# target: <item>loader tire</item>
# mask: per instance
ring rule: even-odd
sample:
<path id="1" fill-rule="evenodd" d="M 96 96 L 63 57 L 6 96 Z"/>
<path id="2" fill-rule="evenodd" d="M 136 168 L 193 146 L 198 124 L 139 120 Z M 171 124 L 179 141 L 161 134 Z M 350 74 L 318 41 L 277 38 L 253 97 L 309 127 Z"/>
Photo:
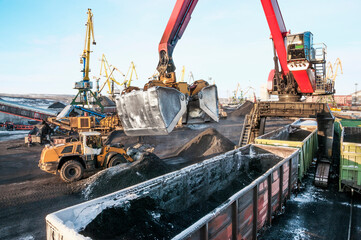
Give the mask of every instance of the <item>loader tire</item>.
<path id="1" fill-rule="evenodd" d="M 110 160 L 108 164 L 108 167 L 112 167 L 120 164 L 127 163 L 129 162 L 123 157 L 125 156 L 120 155 L 116 155 L 114 156 L 110 159 Z"/>
<path id="2" fill-rule="evenodd" d="M 68 183 L 76 181 L 82 178 L 84 172 L 84 168 L 82 165 L 82 164 L 75 160 L 70 160 L 66 162 L 65 162 L 61 168 L 60 171 L 60 176 L 63 181 Z"/>

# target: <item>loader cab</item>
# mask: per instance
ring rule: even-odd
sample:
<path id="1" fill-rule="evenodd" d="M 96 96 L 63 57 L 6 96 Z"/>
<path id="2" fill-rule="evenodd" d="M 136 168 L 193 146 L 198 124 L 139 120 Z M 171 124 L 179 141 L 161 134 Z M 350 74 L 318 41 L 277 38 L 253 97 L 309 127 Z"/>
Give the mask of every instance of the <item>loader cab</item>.
<path id="1" fill-rule="evenodd" d="M 314 58 L 313 39 L 313 34 L 310 32 L 305 32 L 303 33 L 287 35 L 287 58 L 288 62 L 299 61 L 303 61 L 305 60 L 309 62 Z"/>
<path id="2" fill-rule="evenodd" d="M 80 140 L 83 146 L 84 150 L 84 155 L 99 155 L 101 152 L 103 143 L 102 145 L 102 143 L 101 134 L 98 132 L 82 132 L 84 133 L 80 133 Z"/>

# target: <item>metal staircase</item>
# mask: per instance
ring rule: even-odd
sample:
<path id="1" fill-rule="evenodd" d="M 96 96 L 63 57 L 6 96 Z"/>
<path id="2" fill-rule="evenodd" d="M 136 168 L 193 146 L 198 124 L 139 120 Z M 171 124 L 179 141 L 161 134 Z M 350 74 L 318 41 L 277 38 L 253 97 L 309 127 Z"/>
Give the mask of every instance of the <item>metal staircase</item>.
<path id="1" fill-rule="evenodd" d="M 240 138 L 238 146 L 241 147 L 247 145 L 247 144 L 249 140 L 251 130 L 251 126 L 249 122 L 250 115 L 246 115 L 244 122 L 244 124 L 242 129 Z"/>
<path id="2" fill-rule="evenodd" d="M 329 82 L 327 82 L 326 75 L 326 61 L 327 47 L 325 44 L 321 43 L 322 44 L 314 44 L 315 48 L 314 49 L 314 53 L 315 55 L 311 62 L 312 62 L 315 73 L 316 88 L 314 94 L 317 95 L 325 95 L 333 93 L 332 87 L 331 87 Z"/>
<path id="3" fill-rule="evenodd" d="M 259 122 L 260 124 L 259 117 L 258 104 L 256 103 L 250 113 L 251 114 L 246 115 L 241 133 L 239 142 L 238 146 L 241 147 L 251 143 L 255 141 L 254 140 L 259 134 Z"/>

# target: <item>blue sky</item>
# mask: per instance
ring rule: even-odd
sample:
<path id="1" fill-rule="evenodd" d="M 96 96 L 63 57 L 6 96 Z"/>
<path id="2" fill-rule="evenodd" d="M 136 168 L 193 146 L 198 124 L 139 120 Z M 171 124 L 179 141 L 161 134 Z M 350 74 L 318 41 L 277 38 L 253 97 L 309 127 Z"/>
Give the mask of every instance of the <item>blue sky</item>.
<path id="1" fill-rule="evenodd" d="M 94 32 L 97 45 L 93 46 L 90 65 L 92 71 L 91 76 L 99 76 L 101 54 L 105 54 L 109 62 L 125 73 L 133 60 L 136 66 L 140 80 L 133 85 L 143 86 L 154 72 L 158 61 L 158 45 L 176 0 L 136 0 L 130 1 L 114 0 L 92 1 L 79 0 L 49 1 L 0 0 L 0 93 L 36 93 L 75 94 L 73 87 L 75 81 L 81 80 L 82 74 L 79 59 L 83 49 L 87 8 L 91 8 L 94 15 Z M 249 86 L 259 89 L 261 85 L 266 83 L 269 71 L 273 68 L 273 54 L 269 31 L 260 0 L 229 0 L 225 1 L 207 0 L 199 0 L 187 29 L 178 44 L 173 54 L 179 77 L 183 64 L 186 69 L 186 81 L 191 70 L 196 79 L 207 79 L 211 76 L 218 86 L 220 97 L 228 97 L 240 82 L 243 89 Z M 293 33 L 311 31 L 314 35 L 314 42 L 325 42 L 328 47 L 328 61 L 334 62 L 338 56 L 342 61 L 344 74 L 337 77 L 336 84 L 337 94 L 347 94 L 354 91 L 356 82 L 361 86 L 360 68 L 361 44 L 361 0 L 320 0 L 316 1 L 310 0 L 298 1 L 278 0 L 286 26 Z"/>

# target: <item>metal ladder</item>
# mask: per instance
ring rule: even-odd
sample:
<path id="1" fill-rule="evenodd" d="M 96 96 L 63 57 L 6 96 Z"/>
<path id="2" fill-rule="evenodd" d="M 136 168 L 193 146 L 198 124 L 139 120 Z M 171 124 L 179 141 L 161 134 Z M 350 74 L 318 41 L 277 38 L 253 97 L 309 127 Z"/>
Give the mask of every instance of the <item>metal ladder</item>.
<path id="1" fill-rule="evenodd" d="M 259 105 L 255 104 L 250 114 L 246 115 L 241 133 L 239 142 L 238 146 L 240 147 L 244 146 L 248 144 L 253 140 L 251 139 L 255 139 L 258 132 L 256 129 L 255 129 L 258 122 L 257 120 L 258 118 L 258 106 Z M 254 133 L 253 135 L 252 137 L 252 133 Z"/>
<path id="2" fill-rule="evenodd" d="M 313 44 L 319 47 L 314 48 L 315 50 L 315 58 L 313 59 L 313 63 L 315 71 L 316 90 L 315 91 L 316 94 L 325 94 L 327 90 L 326 81 L 326 55 L 327 47 L 326 45 L 322 43 L 323 44 Z"/>
<path id="3" fill-rule="evenodd" d="M 251 124 L 249 122 L 250 115 L 246 115 L 244 122 L 243 128 L 241 134 L 238 146 L 241 147 L 247 145 L 250 136 L 251 128 Z"/>

